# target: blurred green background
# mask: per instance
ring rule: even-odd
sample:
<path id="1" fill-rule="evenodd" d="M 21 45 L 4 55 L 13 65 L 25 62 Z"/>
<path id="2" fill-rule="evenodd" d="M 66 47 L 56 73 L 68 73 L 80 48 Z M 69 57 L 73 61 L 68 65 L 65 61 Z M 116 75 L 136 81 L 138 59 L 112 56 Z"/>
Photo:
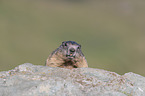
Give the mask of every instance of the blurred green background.
<path id="1" fill-rule="evenodd" d="M 21 64 L 28 62 L 37 65 L 44 65 L 45 61 L 50 53 L 60 45 L 62 41 L 73 40 L 77 42 L 82 45 L 82 50 L 88 62 L 89 67 L 103 69 L 116 72 L 120 74 L 124 74 L 126 72 L 133 72 L 145 76 L 145 0 L 0 0 L 0 71 L 3 71 L 11 69 Z"/>

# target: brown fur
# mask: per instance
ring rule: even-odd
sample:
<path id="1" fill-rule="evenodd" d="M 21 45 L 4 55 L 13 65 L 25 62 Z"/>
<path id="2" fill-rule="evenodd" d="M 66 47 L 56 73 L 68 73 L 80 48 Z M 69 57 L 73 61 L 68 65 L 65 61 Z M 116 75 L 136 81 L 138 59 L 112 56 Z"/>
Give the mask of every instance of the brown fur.
<path id="1" fill-rule="evenodd" d="M 80 45 L 73 41 L 66 41 L 62 43 L 62 45 L 50 54 L 46 61 L 46 66 L 55 67 L 59 67 L 66 68 L 70 69 L 75 68 L 88 67 L 87 61 L 86 61 L 85 57 L 81 51 L 81 49 L 78 49 L 75 47 L 79 47 Z M 67 51 L 71 46 L 72 49 L 72 47 L 77 49 L 74 51 L 76 51 L 75 55 L 74 56 L 76 57 L 72 57 L 70 60 L 70 58 L 66 56 L 67 52 Z M 64 43 L 68 45 L 66 47 L 64 44 Z M 70 57 L 72 55 L 71 53 Z"/>

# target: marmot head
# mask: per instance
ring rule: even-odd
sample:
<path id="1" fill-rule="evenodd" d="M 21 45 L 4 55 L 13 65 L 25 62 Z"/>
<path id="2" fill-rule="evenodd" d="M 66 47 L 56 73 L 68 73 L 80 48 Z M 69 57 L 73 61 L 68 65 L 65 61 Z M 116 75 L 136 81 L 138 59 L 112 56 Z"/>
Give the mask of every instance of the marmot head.
<path id="1" fill-rule="evenodd" d="M 78 57 L 83 56 L 82 52 L 81 51 L 81 45 L 77 43 L 74 41 L 66 41 L 62 42 L 62 45 L 60 46 L 62 50 L 61 50 L 63 54 L 63 56 L 67 57 L 65 58 L 67 59 L 71 59 L 80 58 Z"/>
<path id="2" fill-rule="evenodd" d="M 87 61 L 86 60 L 81 50 L 81 45 L 73 41 L 64 41 L 56 50 L 51 53 L 46 61 L 46 66 L 57 67 L 59 67 L 71 69 L 75 68 L 88 67 Z"/>

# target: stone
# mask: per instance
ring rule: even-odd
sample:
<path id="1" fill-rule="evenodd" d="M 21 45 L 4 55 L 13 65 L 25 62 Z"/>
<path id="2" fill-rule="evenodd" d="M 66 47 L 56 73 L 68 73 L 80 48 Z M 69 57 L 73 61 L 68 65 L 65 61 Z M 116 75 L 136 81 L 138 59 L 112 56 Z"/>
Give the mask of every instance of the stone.
<path id="1" fill-rule="evenodd" d="M 54 67 L 56 68 L 50 67 L 37 65 L 29 64 L 31 63 L 27 63 L 20 65 L 12 70 L 0 72 L 0 96 L 145 96 L 145 77 L 142 76 L 131 72 L 120 75 L 114 72 L 112 72 L 100 69 L 90 68 L 81 68 L 69 69 Z"/>

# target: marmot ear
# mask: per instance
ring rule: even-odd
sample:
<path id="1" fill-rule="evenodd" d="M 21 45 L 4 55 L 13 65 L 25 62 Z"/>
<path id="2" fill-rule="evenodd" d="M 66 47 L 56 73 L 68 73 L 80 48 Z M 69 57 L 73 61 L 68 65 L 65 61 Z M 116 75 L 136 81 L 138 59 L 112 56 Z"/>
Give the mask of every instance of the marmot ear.
<path id="1" fill-rule="evenodd" d="M 80 46 L 79 44 L 78 49 L 81 49 L 81 45 Z"/>
<path id="2" fill-rule="evenodd" d="M 78 46 L 81 48 L 81 45 Z"/>

